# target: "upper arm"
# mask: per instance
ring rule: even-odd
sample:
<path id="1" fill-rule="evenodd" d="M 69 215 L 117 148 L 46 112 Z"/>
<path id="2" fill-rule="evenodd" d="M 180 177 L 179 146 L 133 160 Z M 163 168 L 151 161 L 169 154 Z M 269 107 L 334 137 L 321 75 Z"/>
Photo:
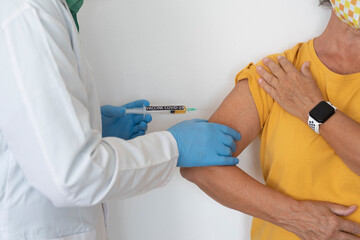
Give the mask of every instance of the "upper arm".
<path id="1" fill-rule="evenodd" d="M 214 122 L 226 125 L 240 132 L 241 136 L 241 140 L 236 143 L 236 150 L 233 155 L 237 156 L 252 142 L 262 129 L 266 122 L 270 114 L 274 101 L 259 85 L 257 81 L 260 77 L 256 70 L 256 66 L 260 64 L 264 66 L 261 61 L 256 65 L 250 63 L 247 67 L 240 71 L 236 77 L 237 84 L 225 99 L 220 106 L 209 120 L 210 122 Z M 216 167 L 199 168 L 185 169 L 181 169 L 182 176 L 195 183 L 205 182 L 213 176 L 214 172 L 227 172 L 233 174 L 231 167 Z M 276 55 L 271 56 L 271 58 L 276 60 Z"/>
<path id="2" fill-rule="evenodd" d="M 255 103 L 249 88 L 248 80 L 245 79 L 238 82 L 234 88 L 225 99 L 215 113 L 210 117 L 209 121 L 218 123 L 226 125 L 238 131 L 242 136 L 241 140 L 236 143 L 237 147 L 234 156 L 237 156 L 253 141 L 260 131 L 260 120 Z"/>
<path id="3" fill-rule="evenodd" d="M 212 116 L 210 117 L 209 121 L 221 124 L 226 125 L 238 131 L 241 135 L 241 140 L 236 142 L 236 151 L 232 156 L 238 156 L 255 138 L 261 130 L 260 118 L 253 98 L 249 86 L 249 79 L 242 79 L 235 86 Z M 190 168 L 181 168 L 181 175 L 187 179 L 202 187 L 207 184 L 211 184 L 210 181 L 216 174 L 231 174 L 238 173 L 231 168 L 238 168 L 235 166 L 210 166 L 212 167 Z"/>

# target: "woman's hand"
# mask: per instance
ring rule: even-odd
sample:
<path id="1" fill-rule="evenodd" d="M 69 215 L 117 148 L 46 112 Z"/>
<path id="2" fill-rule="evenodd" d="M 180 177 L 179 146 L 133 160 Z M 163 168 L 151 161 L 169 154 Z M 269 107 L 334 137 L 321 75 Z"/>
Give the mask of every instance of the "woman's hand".
<path id="1" fill-rule="evenodd" d="M 280 55 L 278 58 L 279 65 L 269 58 L 264 58 L 263 61 L 264 65 L 268 67 L 271 72 L 268 72 L 263 66 L 257 66 L 257 71 L 261 77 L 258 81 L 259 85 L 284 109 L 289 113 L 299 118 L 307 123 L 309 111 L 316 106 L 323 98 L 319 89 L 309 69 L 309 62 L 305 62 L 302 67 L 301 72 L 297 70 L 293 64 L 287 60 L 284 56 Z"/>
<path id="2" fill-rule="evenodd" d="M 355 222 L 343 219 L 342 216 L 348 216 L 355 212 L 357 208 L 355 205 L 349 207 L 328 202 L 310 201 L 299 201 L 299 205 L 284 225 L 284 228 L 294 233 L 303 240 L 359 240 L 360 238 L 355 235 L 360 235 L 360 224 Z"/>

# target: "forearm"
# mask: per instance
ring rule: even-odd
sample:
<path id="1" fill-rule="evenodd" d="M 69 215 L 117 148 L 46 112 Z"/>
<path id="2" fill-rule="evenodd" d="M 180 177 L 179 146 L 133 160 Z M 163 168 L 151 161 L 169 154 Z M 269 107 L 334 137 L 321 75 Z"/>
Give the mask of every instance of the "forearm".
<path id="1" fill-rule="evenodd" d="M 320 125 L 320 134 L 336 153 L 351 170 L 358 175 L 360 175 L 360 123 L 355 121 L 339 110 L 336 110 L 335 114 L 328 119 L 324 124 Z M 301 117 L 302 121 L 306 124 L 308 124 L 308 113 L 313 108 L 309 107 L 304 111 L 297 111 L 302 112 Z M 320 101 L 314 101 L 317 103 Z"/>
<path id="2" fill-rule="evenodd" d="M 223 205 L 250 215 L 270 222 L 291 231 L 291 226 L 288 226 L 287 222 L 294 217 L 292 216 L 298 207 L 298 202 L 292 198 L 265 186 L 248 175 L 238 167 L 209 167 L 205 168 L 182 168 L 181 173 L 185 178 L 199 186 L 201 189 L 211 197 Z"/>
<path id="3" fill-rule="evenodd" d="M 342 112 L 337 110 L 335 114 L 331 117 L 323 124 L 320 127 L 320 134 L 328 143 L 340 157 L 349 168 L 354 172 L 360 176 L 360 124 L 349 117 Z"/>

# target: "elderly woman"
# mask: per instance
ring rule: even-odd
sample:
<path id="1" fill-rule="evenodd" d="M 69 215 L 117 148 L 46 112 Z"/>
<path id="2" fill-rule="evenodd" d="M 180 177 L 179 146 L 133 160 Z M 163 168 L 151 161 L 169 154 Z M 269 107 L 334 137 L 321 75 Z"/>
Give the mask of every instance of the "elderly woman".
<path id="1" fill-rule="evenodd" d="M 338 0 L 324 1 L 320 4 L 332 4 L 333 12 L 326 30 L 318 37 L 305 43 L 301 43 L 281 54 L 272 55 L 256 65 L 250 64 L 236 76 L 237 84 L 209 121 L 225 124 L 239 131 L 243 135 L 242 140 L 237 142 L 235 155 L 241 153 L 256 137 L 260 132 L 261 142 L 260 156 L 265 185 L 259 183 L 237 167 L 182 168 L 182 175 L 196 184 L 211 197 L 226 206 L 254 216 L 251 233 L 252 240 L 281 240 L 360 239 L 360 211 L 356 209 L 360 202 L 360 35 L 359 26 L 360 0 Z"/>

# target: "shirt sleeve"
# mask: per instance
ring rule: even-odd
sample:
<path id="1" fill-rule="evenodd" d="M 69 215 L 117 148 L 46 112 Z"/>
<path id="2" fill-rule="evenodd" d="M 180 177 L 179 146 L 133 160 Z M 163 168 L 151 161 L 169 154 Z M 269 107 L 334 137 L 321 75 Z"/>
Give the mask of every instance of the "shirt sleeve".
<path id="1" fill-rule="evenodd" d="M 242 80 L 247 79 L 250 91 L 254 100 L 257 110 L 259 117 L 262 130 L 265 124 L 268 119 L 269 115 L 274 104 L 273 98 L 262 89 L 258 83 L 258 80 L 261 76 L 257 73 L 256 68 L 259 64 L 269 71 L 269 70 L 261 61 L 256 64 L 251 63 L 246 66 L 243 70 L 238 73 L 235 79 L 235 84 Z M 286 50 L 283 54 L 289 61 L 293 63 L 297 55 L 300 47 L 304 44 L 300 43 L 290 49 Z M 277 62 L 277 57 L 281 54 L 274 54 L 267 57 Z"/>
<path id="2" fill-rule="evenodd" d="M 252 62 L 248 65 L 241 71 L 237 74 L 235 81 L 237 83 L 242 80 L 243 80 L 247 79 L 248 81 L 249 88 L 256 106 L 257 110 L 259 116 L 261 129 L 264 127 L 265 123 L 267 120 L 270 112 L 273 105 L 274 101 L 271 96 L 266 93 L 260 86 L 257 81 L 260 77 L 256 70 L 256 65 L 261 65 L 265 67 L 262 63 L 263 62 L 260 62 L 255 65 Z"/>
<path id="3" fill-rule="evenodd" d="M 91 206 L 111 199 L 128 197 L 148 191 L 166 184 L 171 178 L 176 165 L 178 154 L 177 143 L 169 132 L 154 133 L 128 141 L 117 138 L 102 138 L 100 131 L 91 127 L 88 87 L 79 70 L 77 55 L 73 50 L 73 40 L 62 20 L 64 16 L 56 17 L 59 12 L 58 8 L 52 16 L 33 7 L 26 7 L 2 26 L 5 53 L 1 54 L 2 61 L 9 61 L 11 68 L 4 71 L 5 75 L 0 84 L 1 91 L 0 115 L 4 116 L 0 121 L 0 127 L 14 156 L 29 183 L 53 202 L 57 207 L 78 206 Z"/>

